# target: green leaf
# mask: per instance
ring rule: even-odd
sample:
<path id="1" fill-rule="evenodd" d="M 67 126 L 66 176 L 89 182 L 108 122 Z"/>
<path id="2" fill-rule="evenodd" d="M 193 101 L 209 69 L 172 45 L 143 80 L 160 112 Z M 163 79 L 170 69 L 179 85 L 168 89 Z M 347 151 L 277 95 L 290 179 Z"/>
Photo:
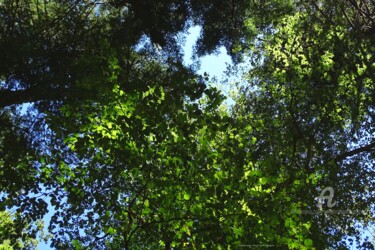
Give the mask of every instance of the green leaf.
<path id="1" fill-rule="evenodd" d="M 313 241 L 311 239 L 308 239 L 304 240 L 304 245 L 307 247 L 311 248 L 313 245 Z"/>
<path id="2" fill-rule="evenodd" d="M 115 235 L 117 231 L 115 228 L 111 227 L 109 227 L 106 232 L 106 233 L 111 235 Z"/>
<path id="3" fill-rule="evenodd" d="M 259 178 L 260 185 L 261 183 L 263 185 L 268 183 L 268 178 L 266 177 L 261 177 L 263 178 Z"/>
<path id="4" fill-rule="evenodd" d="M 183 197 L 185 201 L 186 200 L 190 200 L 190 195 L 188 193 L 184 193 Z"/>
<path id="5" fill-rule="evenodd" d="M 257 140 L 256 137 L 252 137 L 251 142 L 253 145 L 255 144 Z"/>

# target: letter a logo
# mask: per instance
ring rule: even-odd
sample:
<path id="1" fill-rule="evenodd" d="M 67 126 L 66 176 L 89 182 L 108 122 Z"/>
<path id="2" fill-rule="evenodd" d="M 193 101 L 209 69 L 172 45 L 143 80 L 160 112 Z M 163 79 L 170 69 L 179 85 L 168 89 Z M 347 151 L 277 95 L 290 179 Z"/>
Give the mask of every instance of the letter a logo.
<path id="1" fill-rule="evenodd" d="M 337 203 L 333 202 L 332 204 L 333 197 L 334 195 L 334 191 L 332 187 L 326 187 L 321 191 L 320 196 L 316 197 L 318 200 L 318 206 L 321 210 L 323 204 L 326 199 L 328 200 L 327 205 L 330 209 L 332 207 Z M 328 190 L 329 194 L 327 197 L 325 194 Z"/>

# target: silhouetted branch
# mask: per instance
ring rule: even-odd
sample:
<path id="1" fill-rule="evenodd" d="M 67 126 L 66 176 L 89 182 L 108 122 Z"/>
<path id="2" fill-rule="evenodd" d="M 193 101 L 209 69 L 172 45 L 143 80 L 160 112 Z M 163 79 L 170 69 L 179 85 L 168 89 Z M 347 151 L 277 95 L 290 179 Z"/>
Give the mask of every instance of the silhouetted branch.
<path id="1" fill-rule="evenodd" d="M 349 157 L 365 152 L 369 152 L 370 151 L 375 150 L 375 142 L 373 142 L 365 146 L 361 147 L 358 148 L 351 151 L 349 151 L 335 157 L 334 160 L 334 161 L 338 162 L 344 160 Z"/>

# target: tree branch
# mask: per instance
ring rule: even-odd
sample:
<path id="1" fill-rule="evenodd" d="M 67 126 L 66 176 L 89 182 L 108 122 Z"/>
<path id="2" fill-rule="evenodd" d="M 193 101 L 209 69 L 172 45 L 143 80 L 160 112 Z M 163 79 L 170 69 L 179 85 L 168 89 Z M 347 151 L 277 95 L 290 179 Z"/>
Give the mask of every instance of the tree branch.
<path id="1" fill-rule="evenodd" d="M 8 106 L 15 105 L 32 102 L 43 101 L 52 101 L 63 100 L 69 98 L 75 98 L 88 99 L 94 96 L 92 92 L 87 90 L 71 88 L 41 88 L 32 88 L 24 90 L 13 91 L 7 90 L 0 90 L 0 109 Z"/>
<path id="2" fill-rule="evenodd" d="M 349 151 L 335 157 L 334 160 L 334 161 L 339 162 L 344 160 L 349 157 L 365 152 L 369 152 L 370 151 L 375 150 L 375 141 L 365 146 L 361 147 L 358 148 L 351 151 Z"/>

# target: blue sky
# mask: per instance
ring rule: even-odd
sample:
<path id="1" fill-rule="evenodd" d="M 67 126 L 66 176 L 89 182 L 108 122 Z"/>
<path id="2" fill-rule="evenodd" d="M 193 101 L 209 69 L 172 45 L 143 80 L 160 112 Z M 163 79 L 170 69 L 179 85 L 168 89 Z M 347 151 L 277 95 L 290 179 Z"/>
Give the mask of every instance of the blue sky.
<path id="1" fill-rule="evenodd" d="M 226 64 L 231 63 L 231 59 L 224 47 L 219 49 L 219 53 L 215 55 L 210 55 L 200 58 L 201 67 L 198 73 L 202 74 L 205 72 L 209 74 L 210 76 L 215 77 L 220 80 L 222 78 L 223 74 L 226 69 Z M 196 26 L 188 29 L 188 34 L 184 48 L 184 62 L 187 66 L 193 63 L 192 59 L 193 51 L 193 47 L 198 39 L 201 27 Z"/>

